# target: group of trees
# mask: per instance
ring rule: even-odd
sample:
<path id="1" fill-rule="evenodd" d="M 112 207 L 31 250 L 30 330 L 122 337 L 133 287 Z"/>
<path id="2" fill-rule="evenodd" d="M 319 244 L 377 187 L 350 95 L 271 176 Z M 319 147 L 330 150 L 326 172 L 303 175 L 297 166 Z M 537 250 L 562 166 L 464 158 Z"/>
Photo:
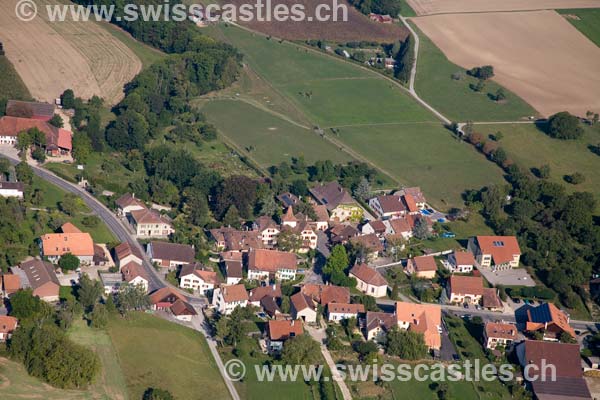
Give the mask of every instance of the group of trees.
<path id="1" fill-rule="evenodd" d="M 548 120 L 546 130 L 549 136 L 559 139 L 566 140 L 579 139 L 583 134 L 583 130 L 579 118 L 565 111 L 552 115 Z"/>
<path id="2" fill-rule="evenodd" d="M 389 15 L 395 18 L 400 14 L 401 10 L 401 2 L 398 0 L 352 0 L 348 2 L 358 9 L 362 13 L 367 15 L 371 13 L 379 14 L 384 15 Z"/>
<path id="3" fill-rule="evenodd" d="M 400 44 L 397 52 L 394 51 L 396 47 L 395 45 L 392 51 L 391 57 L 392 56 L 396 62 L 394 69 L 394 76 L 398 79 L 405 83 L 406 83 L 410 80 L 411 72 L 414 60 L 413 41 L 412 36 L 408 35 L 406 39 Z"/>
<path id="4" fill-rule="evenodd" d="M 346 248 L 342 245 L 335 245 L 333 248 L 322 271 L 325 279 L 335 285 L 349 287 L 356 287 L 356 279 L 352 278 L 347 275 L 347 272 L 350 267 L 350 260 L 346 251 Z"/>

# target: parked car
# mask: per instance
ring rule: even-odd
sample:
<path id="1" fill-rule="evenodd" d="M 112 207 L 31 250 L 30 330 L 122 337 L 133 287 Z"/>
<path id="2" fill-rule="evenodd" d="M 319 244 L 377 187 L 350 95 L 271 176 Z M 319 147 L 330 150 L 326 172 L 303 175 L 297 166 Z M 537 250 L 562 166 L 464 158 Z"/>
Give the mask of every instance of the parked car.
<path id="1" fill-rule="evenodd" d="M 456 234 L 452 232 L 446 231 L 448 232 L 444 232 L 440 235 L 444 238 L 455 238 L 456 236 Z"/>

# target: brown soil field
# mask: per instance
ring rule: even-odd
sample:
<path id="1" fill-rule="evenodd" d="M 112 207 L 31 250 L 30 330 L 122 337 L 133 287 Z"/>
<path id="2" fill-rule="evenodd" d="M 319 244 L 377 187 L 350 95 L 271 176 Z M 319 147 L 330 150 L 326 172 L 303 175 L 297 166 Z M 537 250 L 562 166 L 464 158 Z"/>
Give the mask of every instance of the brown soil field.
<path id="1" fill-rule="evenodd" d="M 128 82 L 141 70 L 142 64 L 138 57 L 124 44 L 95 22 L 76 22 L 70 21 L 50 23 L 39 15 L 33 21 L 23 22 L 17 19 L 14 11 L 17 0 L 1 0 L 0 5 L 0 39 L 3 43 L 7 55 L 34 98 L 45 101 L 52 101 L 68 88 L 73 89 L 76 95 L 85 98 L 97 95 L 105 99 L 107 103 L 114 104 L 122 98 L 123 85 Z M 40 11 L 45 10 L 44 5 L 55 1 L 36 2 Z"/>
<path id="2" fill-rule="evenodd" d="M 493 65 L 495 72 L 494 80 L 521 97 L 545 116 L 565 110 L 583 117 L 588 109 L 600 113 L 600 49 L 555 11 L 536 11 L 529 12 L 439 15 L 413 18 L 416 24 L 444 53 L 450 61 L 467 69 L 483 65 Z"/>
<path id="3" fill-rule="evenodd" d="M 456 13 L 516 11 L 528 11 L 539 10 L 562 9 L 589 8 L 600 8 L 600 0 L 407 0 L 409 4 L 418 15 L 424 15 Z"/>
<path id="4" fill-rule="evenodd" d="M 408 30 L 399 24 L 383 24 L 374 22 L 343 0 L 336 1 L 340 5 L 346 5 L 348 12 L 347 21 L 332 21 L 322 22 L 316 21 L 314 10 L 320 4 L 334 4 L 333 0 L 272 0 L 272 8 L 279 4 L 285 4 L 289 7 L 293 4 L 302 4 L 308 19 L 300 22 L 289 21 L 281 22 L 274 21 L 266 22 L 255 21 L 247 22 L 239 22 L 241 25 L 268 35 L 289 40 L 297 40 L 322 39 L 337 42 L 360 41 L 373 41 L 383 43 L 389 43 L 399 40 L 404 40 L 408 35 Z M 246 0 L 232 0 L 231 3 L 238 5 L 256 3 Z M 337 15 L 340 20 L 342 16 L 341 11 Z M 312 17 L 312 21 L 307 20 Z"/>

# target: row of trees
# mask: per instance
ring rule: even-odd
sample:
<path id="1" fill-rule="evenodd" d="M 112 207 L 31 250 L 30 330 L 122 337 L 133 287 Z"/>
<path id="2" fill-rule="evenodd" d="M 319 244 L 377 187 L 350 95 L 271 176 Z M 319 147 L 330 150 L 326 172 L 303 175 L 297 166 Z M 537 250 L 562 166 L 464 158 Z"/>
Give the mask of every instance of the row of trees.
<path id="1" fill-rule="evenodd" d="M 371 13 L 379 14 L 384 15 L 389 15 L 395 18 L 400 14 L 401 10 L 401 2 L 398 0 L 352 0 L 348 2 L 358 9 L 362 13 L 367 15 Z"/>

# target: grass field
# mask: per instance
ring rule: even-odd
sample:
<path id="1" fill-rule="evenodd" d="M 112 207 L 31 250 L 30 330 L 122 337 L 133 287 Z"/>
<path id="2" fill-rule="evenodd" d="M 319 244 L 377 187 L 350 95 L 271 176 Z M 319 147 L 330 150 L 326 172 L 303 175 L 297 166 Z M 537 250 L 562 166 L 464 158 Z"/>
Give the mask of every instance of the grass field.
<path id="1" fill-rule="evenodd" d="M 124 374 L 130 399 L 141 399 L 144 391 L 151 387 L 158 387 L 168 390 L 178 399 L 229 399 L 229 394 L 221 377 L 203 336 L 198 332 L 147 314 L 135 313 L 128 319 L 115 318 L 110 321 L 108 331 L 118 355 L 121 368 Z"/>
<path id="2" fill-rule="evenodd" d="M 480 93 L 475 92 L 468 86 L 477 82 L 475 78 L 468 76 L 465 69 L 450 62 L 438 47 L 412 24 L 413 28 L 419 33 L 420 45 L 415 86 L 418 93 L 423 99 L 451 120 L 460 121 L 515 121 L 527 116 L 536 115 L 536 111 L 524 101 L 506 89 L 504 91 L 507 97 L 505 103 L 498 103 L 488 98 L 488 93 L 495 94 L 501 86 L 492 81 L 488 81 L 484 91 Z M 452 80 L 452 74 L 460 73 L 462 80 Z"/>
<path id="3" fill-rule="evenodd" d="M 99 394 L 104 398 L 114 400 L 124 400 L 128 398 L 126 384 L 115 349 L 110 338 L 106 332 L 102 330 L 93 329 L 87 326 L 83 319 L 75 322 L 69 331 L 69 337 L 75 342 L 90 348 L 99 356 L 102 366 L 102 371 L 88 390 L 89 391 Z"/>
<path id="4" fill-rule="evenodd" d="M 21 99 L 26 100 L 32 98 L 27 88 L 22 80 L 7 57 L 0 55 L 0 99 Z"/>
<path id="5" fill-rule="evenodd" d="M 600 9 L 572 9 L 568 10 L 557 10 L 561 14 L 572 24 L 586 36 L 597 45 L 600 46 Z"/>
<path id="6" fill-rule="evenodd" d="M 166 54 L 135 39 L 127 32 L 111 23 L 104 22 L 100 25 L 113 36 L 128 47 L 139 59 L 142 63 L 143 69 L 147 68 L 155 62 L 165 57 Z"/>
<path id="7" fill-rule="evenodd" d="M 517 124 L 513 125 L 476 125 L 476 130 L 480 132 L 485 136 L 501 130 L 504 136 L 499 144 L 518 165 L 527 168 L 535 168 L 547 163 L 550 167 L 550 180 L 564 184 L 571 191 L 589 191 L 595 194 L 596 198 L 600 201 L 600 174 L 596 173 L 600 170 L 600 156 L 590 151 L 590 146 L 598 146 L 600 142 L 600 124 L 592 128 L 586 127 L 584 136 L 580 139 L 575 141 L 552 139 L 532 124 Z M 585 181 L 578 185 L 572 185 L 564 182 L 564 175 L 580 172 L 585 176 Z"/>
<path id="8" fill-rule="evenodd" d="M 501 178 L 500 170 L 492 166 L 472 149 L 457 142 L 428 111 L 418 105 L 399 86 L 375 73 L 339 59 L 320 54 L 294 44 L 273 40 L 233 27 L 212 28 L 212 34 L 230 42 L 244 54 L 247 65 L 267 85 L 274 96 L 286 99 L 284 105 L 275 110 L 310 128 L 319 125 L 336 148 L 345 148 L 347 154 L 358 160 L 366 161 L 402 184 L 417 184 L 422 186 L 431 203 L 440 208 L 447 208 L 461 204 L 460 194 L 467 188 L 478 188 L 490 182 L 498 182 Z M 264 140 L 265 134 L 248 137 L 246 125 L 253 126 L 257 120 L 273 119 L 262 110 L 260 118 L 249 114 L 250 106 L 241 106 L 248 111 L 242 114 L 245 119 L 239 122 L 229 121 L 238 118 L 240 106 L 230 108 L 222 106 L 212 119 L 232 126 L 229 130 L 233 140 L 242 137 L 240 146 L 249 146 L 253 140 Z M 322 149 L 308 142 L 297 140 L 287 142 L 282 140 L 272 153 L 263 155 L 256 150 L 251 157 L 268 161 L 273 155 L 293 157 L 303 153 L 308 160 L 307 146 L 319 159 Z M 264 88 L 255 101 L 263 106 L 268 93 Z M 204 109 L 210 120 L 211 107 Z M 333 153 L 327 151 L 325 155 L 331 158 Z M 291 133 L 297 128 L 290 128 Z"/>
<path id="9" fill-rule="evenodd" d="M 312 163 L 319 160 L 329 159 L 335 162 L 344 162 L 350 160 L 349 156 L 324 139 L 319 137 L 312 129 L 303 128 L 242 101 L 228 100 L 208 101 L 202 109 L 212 123 L 216 125 L 221 133 L 241 146 L 247 151 L 252 147 L 249 156 L 253 158 L 263 167 L 267 168 L 271 166 L 290 159 L 290 149 L 294 150 L 294 155 L 303 154 L 307 162 Z M 236 118 L 231 118 L 232 113 Z"/>

